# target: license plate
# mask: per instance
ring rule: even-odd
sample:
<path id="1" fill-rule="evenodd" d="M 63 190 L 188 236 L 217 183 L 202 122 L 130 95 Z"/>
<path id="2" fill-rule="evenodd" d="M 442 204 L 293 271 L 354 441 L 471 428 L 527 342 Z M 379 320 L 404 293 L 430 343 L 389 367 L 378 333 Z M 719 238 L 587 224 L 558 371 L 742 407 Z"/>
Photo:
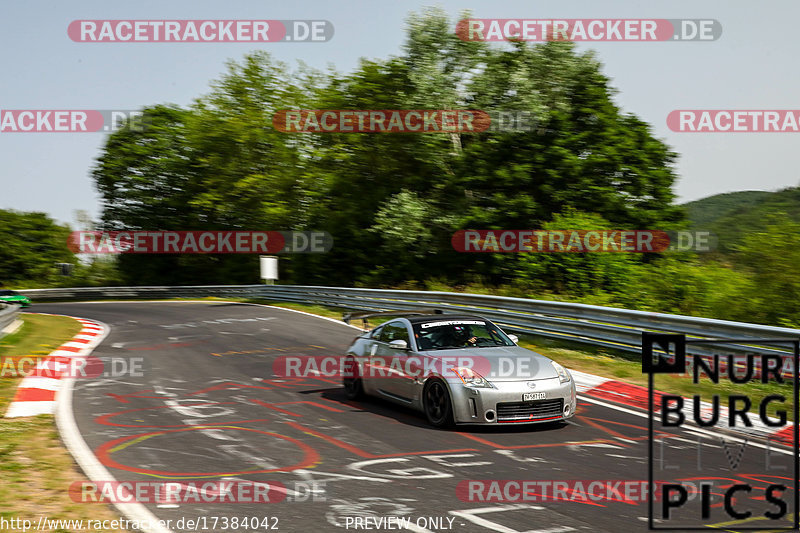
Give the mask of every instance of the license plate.
<path id="1" fill-rule="evenodd" d="M 546 397 L 546 393 L 542 392 L 534 392 L 530 393 L 523 393 L 523 401 L 528 401 L 545 399 Z"/>

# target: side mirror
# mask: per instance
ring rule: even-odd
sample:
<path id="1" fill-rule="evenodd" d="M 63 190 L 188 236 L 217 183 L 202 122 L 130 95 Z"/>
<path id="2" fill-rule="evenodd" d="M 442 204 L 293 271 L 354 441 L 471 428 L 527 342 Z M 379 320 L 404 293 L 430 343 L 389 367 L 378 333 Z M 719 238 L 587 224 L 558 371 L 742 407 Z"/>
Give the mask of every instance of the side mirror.
<path id="1" fill-rule="evenodd" d="M 389 347 L 392 349 L 401 350 L 408 350 L 408 345 L 407 341 L 400 339 L 396 340 L 394 340 L 389 343 Z"/>
<path id="2" fill-rule="evenodd" d="M 508 336 L 510 340 L 516 344 L 519 342 L 519 339 L 517 335 L 509 334 Z"/>

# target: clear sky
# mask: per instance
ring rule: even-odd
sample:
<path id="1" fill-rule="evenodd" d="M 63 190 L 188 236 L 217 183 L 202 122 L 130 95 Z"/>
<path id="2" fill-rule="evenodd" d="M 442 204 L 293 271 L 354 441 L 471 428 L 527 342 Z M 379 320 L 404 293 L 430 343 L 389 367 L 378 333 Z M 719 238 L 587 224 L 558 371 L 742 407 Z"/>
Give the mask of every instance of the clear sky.
<path id="1" fill-rule="evenodd" d="M 579 46 L 594 49 L 617 90 L 618 105 L 653 125 L 655 134 L 679 154 L 677 192 L 681 202 L 736 190 L 771 190 L 800 184 L 800 133 L 678 133 L 668 130 L 665 117 L 674 109 L 800 109 L 800 49 L 796 29 L 800 16 L 800 2 L 789 0 L 757 3 L 731 0 L 654 2 L 577 0 L 568 3 L 558 0 L 473 0 L 421 1 L 345 0 L 333 1 L 213 0 L 40 2 L 15 2 L 3 1 L 0 22 L 0 109 L 134 109 L 157 103 L 186 104 L 207 91 L 209 82 L 223 72 L 226 59 L 239 59 L 248 51 L 260 48 L 293 65 L 298 59 L 320 70 L 332 65 L 342 72 L 353 69 L 360 57 L 383 58 L 398 53 L 403 42 L 407 13 L 432 5 L 443 7 L 455 21 L 463 10 L 470 9 L 476 18 L 714 18 L 722 24 L 722 38 L 713 42 L 624 42 L 584 43 Z M 0 133 L 0 208 L 46 212 L 62 222 L 72 222 L 74 209 L 87 210 L 95 219 L 99 214 L 99 200 L 88 173 L 104 142 L 103 133 L 5 133 Z M 68 38 L 67 27 L 75 19 L 324 19 L 333 22 L 336 35 L 327 43 L 75 43 Z"/>

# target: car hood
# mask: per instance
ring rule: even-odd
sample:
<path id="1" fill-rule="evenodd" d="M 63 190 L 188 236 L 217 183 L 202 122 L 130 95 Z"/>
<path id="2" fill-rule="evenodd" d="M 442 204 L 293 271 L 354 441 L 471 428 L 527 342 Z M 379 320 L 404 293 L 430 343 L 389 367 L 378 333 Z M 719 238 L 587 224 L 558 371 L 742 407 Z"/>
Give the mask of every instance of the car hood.
<path id="1" fill-rule="evenodd" d="M 449 362 L 467 359 L 471 359 L 473 363 L 468 365 L 490 381 L 498 382 L 557 378 L 558 375 L 549 358 L 537 353 L 518 346 L 501 347 L 463 348 L 443 350 L 429 350 L 420 354 L 436 359 L 445 359 Z"/>

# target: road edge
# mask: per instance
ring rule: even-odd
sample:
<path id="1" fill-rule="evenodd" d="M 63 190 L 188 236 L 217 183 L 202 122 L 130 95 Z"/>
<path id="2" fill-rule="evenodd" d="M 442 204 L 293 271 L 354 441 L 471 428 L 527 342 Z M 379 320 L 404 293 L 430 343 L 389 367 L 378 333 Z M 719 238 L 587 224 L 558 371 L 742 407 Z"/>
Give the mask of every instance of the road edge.
<path id="1" fill-rule="evenodd" d="M 61 439 L 68 451 L 84 474 L 92 483 L 117 481 L 111 474 L 100 462 L 86 443 L 77 427 L 72 406 L 72 394 L 75 377 L 64 379 L 56 398 L 55 422 Z M 137 522 L 139 526 L 138 530 L 144 533 L 174 533 L 169 529 L 161 526 L 158 518 L 154 515 L 141 503 L 113 503 L 115 507 L 121 516 L 131 522 Z M 96 344 L 86 351 L 87 356 L 110 334 L 111 328 L 105 323 L 95 320 L 82 319 L 70 316 L 82 322 L 95 323 L 101 327 L 102 331 Z"/>

